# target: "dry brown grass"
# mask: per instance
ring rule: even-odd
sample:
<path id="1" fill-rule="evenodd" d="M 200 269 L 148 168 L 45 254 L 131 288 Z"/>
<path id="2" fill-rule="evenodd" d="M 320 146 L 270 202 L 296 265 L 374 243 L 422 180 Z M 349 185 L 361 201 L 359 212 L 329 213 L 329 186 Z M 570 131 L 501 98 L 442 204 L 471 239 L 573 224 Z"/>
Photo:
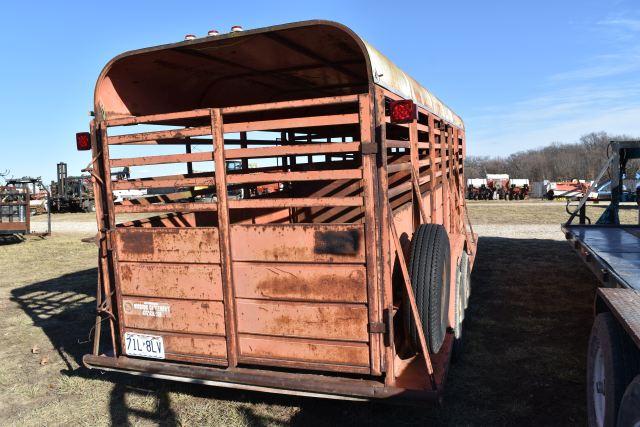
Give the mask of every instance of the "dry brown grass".
<path id="1" fill-rule="evenodd" d="M 474 224 L 560 224 L 566 222 L 569 217 L 566 211 L 566 206 L 564 202 L 552 201 L 527 200 L 506 202 L 502 201 L 467 201 L 469 212 Z M 627 224 L 638 224 L 638 212 L 636 204 L 626 203 L 621 206 L 620 217 L 621 222 Z M 593 203 L 589 202 L 587 209 L 587 215 L 594 222 L 599 218 L 609 204 L 607 202 Z"/>
<path id="2" fill-rule="evenodd" d="M 459 363 L 451 366 L 444 405 L 419 408 L 393 407 L 378 403 L 365 404 L 276 396 L 92 372 L 80 366 L 81 357 L 90 350 L 89 336 L 93 320 L 96 258 L 96 246 L 79 241 L 88 235 L 62 234 L 43 239 L 31 238 L 23 243 L 0 246 L 0 330 L 3 336 L 0 351 L 0 425 L 125 425 L 361 425 L 411 425 L 431 423 L 436 425 L 555 424 L 584 424 L 584 351 L 590 326 L 594 279 L 574 255 L 558 230 L 558 239 L 524 239 L 507 227 L 513 224 L 554 224 L 554 228 L 566 218 L 563 205 L 500 203 L 470 203 L 471 218 L 480 225 L 501 217 L 508 237 L 481 236 L 477 261 L 473 276 L 473 292 L 465 326 L 466 349 Z M 79 214 L 60 220 L 91 221 L 91 215 Z"/>

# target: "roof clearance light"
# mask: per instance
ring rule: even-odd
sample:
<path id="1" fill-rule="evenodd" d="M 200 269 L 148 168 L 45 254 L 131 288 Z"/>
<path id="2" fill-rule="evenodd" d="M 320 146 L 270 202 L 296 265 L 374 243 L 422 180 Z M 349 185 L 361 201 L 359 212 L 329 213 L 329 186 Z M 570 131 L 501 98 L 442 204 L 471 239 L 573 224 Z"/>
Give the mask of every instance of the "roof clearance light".
<path id="1" fill-rule="evenodd" d="M 400 100 L 396 101 L 391 101 L 390 106 L 390 115 L 391 123 L 409 123 L 413 121 L 417 116 L 416 111 L 417 113 L 416 105 L 410 100 Z"/>
<path id="2" fill-rule="evenodd" d="M 187 34 L 186 36 L 185 34 L 184 40 L 192 40 L 196 39 L 196 36 L 192 34 Z"/>
<path id="3" fill-rule="evenodd" d="M 243 30 L 242 26 L 236 25 L 235 25 L 231 27 L 231 32 L 239 32 L 243 31 Z"/>
<path id="4" fill-rule="evenodd" d="M 76 133 L 76 142 L 77 150 L 80 151 L 86 151 L 91 149 L 91 145 L 90 134 L 89 132 L 79 132 L 81 133 Z"/>
<path id="5" fill-rule="evenodd" d="M 209 30 L 207 34 L 209 36 L 218 36 L 219 34 L 220 33 L 216 30 Z"/>

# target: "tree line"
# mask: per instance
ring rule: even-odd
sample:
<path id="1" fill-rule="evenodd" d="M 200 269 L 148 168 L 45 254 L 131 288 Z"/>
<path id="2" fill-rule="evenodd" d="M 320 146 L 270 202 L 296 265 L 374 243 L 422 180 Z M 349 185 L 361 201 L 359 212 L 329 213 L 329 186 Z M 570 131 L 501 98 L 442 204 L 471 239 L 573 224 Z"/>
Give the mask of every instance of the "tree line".
<path id="1" fill-rule="evenodd" d="M 582 179 L 591 180 L 595 178 L 602 167 L 607 157 L 610 140 L 627 140 L 634 139 L 626 135 L 612 135 L 605 132 L 594 132 L 582 136 L 577 143 L 563 143 L 555 142 L 545 147 L 517 152 L 506 157 L 468 156 L 465 163 L 465 177 L 470 178 L 483 178 L 488 174 L 506 173 L 512 178 L 526 178 L 533 182 L 546 180 L 555 181 L 562 181 L 576 179 Z M 633 178 L 638 168 L 638 162 L 630 162 L 627 169 L 627 176 Z"/>

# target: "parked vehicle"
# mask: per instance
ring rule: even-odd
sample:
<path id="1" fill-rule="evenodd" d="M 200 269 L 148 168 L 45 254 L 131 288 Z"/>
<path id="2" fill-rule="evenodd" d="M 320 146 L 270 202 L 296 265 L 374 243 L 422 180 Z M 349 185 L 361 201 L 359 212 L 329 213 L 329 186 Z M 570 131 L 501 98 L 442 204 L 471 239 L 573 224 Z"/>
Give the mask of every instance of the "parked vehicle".
<path id="1" fill-rule="evenodd" d="M 640 426 L 640 255 L 640 224 L 620 225 L 619 209 L 623 191 L 622 179 L 628 160 L 640 158 L 640 141 L 613 142 L 611 144 L 611 156 L 594 182 L 593 192 L 599 190 L 598 184 L 608 170 L 611 176 L 610 187 L 611 202 L 600 218 L 593 225 L 587 215 L 587 201 L 590 194 L 585 194 L 562 229 L 574 249 L 596 276 L 601 284 L 595 296 L 595 318 L 591 333 L 587 358 L 587 400 L 588 420 L 589 426 Z M 579 218 L 579 224 L 572 224 L 575 218 Z"/>
<path id="2" fill-rule="evenodd" d="M 516 179 L 510 178 L 509 183 L 508 200 L 523 200 L 528 198 L 529 192 L 529 179 Z"/>
<path id="3" fill-rule="evenodd" d="M 99 288 L 93 352 L 82 360 L 90 368 L 217 386 L 320 397 L 414 401 L 438 399 L 442 394 L 452 349 L 459 351 L 477 241 L 467 217 L 464 194 L 465 129 L 462 120 L 433 95 L 342 24 L 325 21 L 308 21 L 191 40 L 124 53 L 111 61 L 100 74 L 95 91 L 95 117 L 88 133 L 77 134 L 77 147 L 92 150 L 99 248 Z M 110 180 L 111 168 L 124 167 L 152 169 L 169 164 L 183 168 L 183 173 Z M 113 203 L 113 190 L 174 187 L 176 192 Z M 278 185 L 266 195 L 245 191 L 246 198 L 233 201 L 227 192 L 231 185 L 243 188 L 268 184 Z M 131 156 L 126 147 L 153 148 L 154 144 L 177 147 L 175 154 Z M 213 170 L 193 173 L 192 163 L 213 161 Z M 121 214 L 156 214 L 138 221 L 119 220 Z M 241 167 L 227 170 L 226 160 L 241 160 Z M 202 194 L 215 194 L 215 202 L 197 202 Z M 129 133 L 110 133 L 115 126 L 128 126 Z M 248 159 L 261 159 L 258 167 L 248 168 Z M 102 325 L 108 325 L 104 342 Z"/>
<path id="4" fill-rule="evenodd" d="M 52 210 L 56 212 L 90 212 L 95 210 L 92 184 L 91 183 L 91 175 L 69 176 L 67 170 L 67 164 L 63 162 L 57 163 L 57 180 L 51 182 L 51 201 Z"/>
<path id="5" fill-rule="evenodd" d="M 568 200 L 582 197 L 589 189 L 591 185 L 590 183 L 583 180 L 573 179 L 575 180 L 570 181 L 548 182 L 545 197 L 549 200 L 560 199 Z"/>

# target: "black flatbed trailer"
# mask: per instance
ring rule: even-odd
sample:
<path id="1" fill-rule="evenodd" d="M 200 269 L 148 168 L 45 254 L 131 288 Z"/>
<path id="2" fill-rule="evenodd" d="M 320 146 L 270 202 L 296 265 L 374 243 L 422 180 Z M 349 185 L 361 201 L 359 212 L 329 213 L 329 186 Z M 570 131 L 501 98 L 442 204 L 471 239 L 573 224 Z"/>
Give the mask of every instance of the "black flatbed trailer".
<path id="1" fill-rule="evenodd" d="M 586 212 L 589 190 L 579 203 L 562 229 L 573 248 L 599 280 L 600 284 L 595 296 L 594 309 L 594 322 L 589 343 L 587 362 L 587 397 L 588 425 L 593 426 L 640 426 L 640 224 L 621 225 L 618 212 L 623 190 L 622 180 L 629 160 L 640 158 L 640 141 L 629 141 L 619 142 L 611 141 L 611 153 L 594 184 L 595 188 L 608 170 L 611 176 L 612 198 L 611 203 L 596 223 L 591 224 Z M 572 224 L 577 217 L 580 223 Z"/>

